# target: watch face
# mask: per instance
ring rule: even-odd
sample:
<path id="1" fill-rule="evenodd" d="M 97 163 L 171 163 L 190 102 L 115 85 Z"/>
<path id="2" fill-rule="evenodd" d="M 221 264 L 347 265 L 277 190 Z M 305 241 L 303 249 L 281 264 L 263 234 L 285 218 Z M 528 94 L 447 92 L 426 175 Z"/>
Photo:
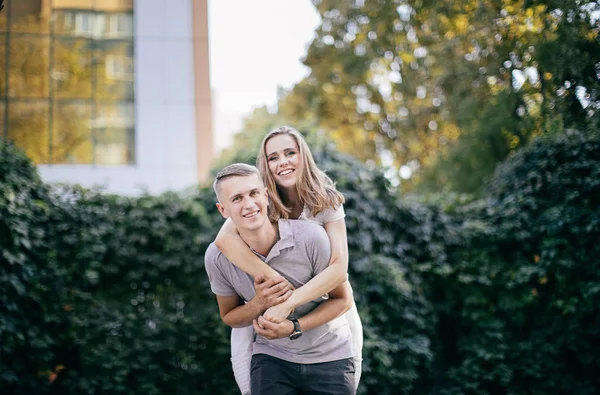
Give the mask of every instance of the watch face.
<path id="1" fill-rule="evenodd" d="M 298 331 L 296 331 L 290 335 L 289 338 L 290 340 L 294 340 L 298 338 L 302 335 L 302 332 Z"/>

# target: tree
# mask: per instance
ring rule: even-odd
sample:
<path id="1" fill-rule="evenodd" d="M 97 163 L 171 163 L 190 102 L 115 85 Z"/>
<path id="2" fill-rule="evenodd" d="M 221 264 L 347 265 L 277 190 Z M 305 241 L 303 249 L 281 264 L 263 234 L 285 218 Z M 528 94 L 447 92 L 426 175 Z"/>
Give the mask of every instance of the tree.
<path id="1" fill-rule="evenodd" d="M 599 102 L 597 68 L 600 51 L 598 19 L 593 16 L 599 5 L 592 1 L 543 1 L 507 0 L 423 1 L 412 3 L 402 1 L 354 2 L 341 3 L 327 0 L 314 2 L 323 19 L 306 57 L 305 64 L 311 68 L 311 75 L 296 86 L 280 106 L 286 115 L 291 114 L 302 120 L 306 111 L 312 112 L 316 123 L 333 134 L 340 143 L 340 148 L 360 158 L 378 160 L 391 153 L 396 169 L 407 164 L 413 172 L 411 179 L 404 182 L 405 189 L 419 182 L 424 190 L 438 190 L 450 181 L 451 188 L 460 192 L 481 192 L 484 178 L 511 152 L 527 144 L 533 136 L 564 128 L 587 129 L 597 127 L 595 116 Z M 473 184 L 458 179 L 475 163 L 482 164 Z M 449 154 L 459 166 L 447 172 Z M 480 151 L 470 149 L 477 138 L 484 148 Z M 439 176 L 423 176 L 426 168 Z M 585 90 L 589 96 L 579 99 Z"/>

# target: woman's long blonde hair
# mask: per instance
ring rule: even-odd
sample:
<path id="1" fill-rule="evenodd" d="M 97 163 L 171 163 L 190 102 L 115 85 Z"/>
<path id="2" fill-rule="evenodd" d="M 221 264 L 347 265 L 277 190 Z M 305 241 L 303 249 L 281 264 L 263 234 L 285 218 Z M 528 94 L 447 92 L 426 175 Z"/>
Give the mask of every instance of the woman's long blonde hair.
<path id="1" fill-rule="evenodd" d="M 281 198 L 279 189 L 269 168 L 266 147 L 267 142 L 272 138 L 279 135 L 290 135 L 296 142 L 303 165 L 300 170 L 299 180 L 296 184 L 296 188 L 302 207 L 307 207 L 313 216 L 329 208 L 334 209 L 344 203 L 344 196 L 336 190 L 335 185 L 331 179 L 321 170 L 316 165 L 311 152 L 302 135 L 292 127 L 283 126 L 269 132 L 263 139 L 257 159 L 257 166 L 261 173 L 264 183 L 268 190 L 270 198 L 269 217 L 272 222 L 280 218 L 288 219 L 291 212 L 290 208 L 286 207 Z"/>

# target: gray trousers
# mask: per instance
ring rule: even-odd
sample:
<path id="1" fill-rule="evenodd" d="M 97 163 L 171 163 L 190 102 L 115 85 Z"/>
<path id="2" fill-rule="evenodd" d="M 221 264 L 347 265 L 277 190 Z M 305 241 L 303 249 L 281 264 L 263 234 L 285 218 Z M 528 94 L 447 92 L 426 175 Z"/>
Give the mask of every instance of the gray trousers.
<path id="1" fill-rule="evenodd" d="M 302 394 L 321 395 L 354 395 L 356 390 L 354 377 L 355 371 L 354 358 L 350 358 L 336 361 L 313 364 L 300 364 L 286 361 L 264 354 L 257 354 L 252 356 L 251 367 L 251 395 L 298 395 Z"/>

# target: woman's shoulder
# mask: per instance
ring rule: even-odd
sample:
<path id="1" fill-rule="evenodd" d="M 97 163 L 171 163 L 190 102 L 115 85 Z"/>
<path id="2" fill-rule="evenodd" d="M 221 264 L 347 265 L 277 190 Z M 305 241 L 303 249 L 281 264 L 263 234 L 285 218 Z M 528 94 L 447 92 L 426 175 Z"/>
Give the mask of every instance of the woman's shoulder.
<path id="1" fill-rule="evenodd" d="M 308 221 L 317 223 L 323 226 L 328 223 L 332 222 L 345 217 L 345 211 L 344 213 L 343 203 L 335 207 L 325 209 L 318 213 L 314 215 L 311 212 L 310 208 L 305 207 L 301 215 L 300 219 Z"/>

